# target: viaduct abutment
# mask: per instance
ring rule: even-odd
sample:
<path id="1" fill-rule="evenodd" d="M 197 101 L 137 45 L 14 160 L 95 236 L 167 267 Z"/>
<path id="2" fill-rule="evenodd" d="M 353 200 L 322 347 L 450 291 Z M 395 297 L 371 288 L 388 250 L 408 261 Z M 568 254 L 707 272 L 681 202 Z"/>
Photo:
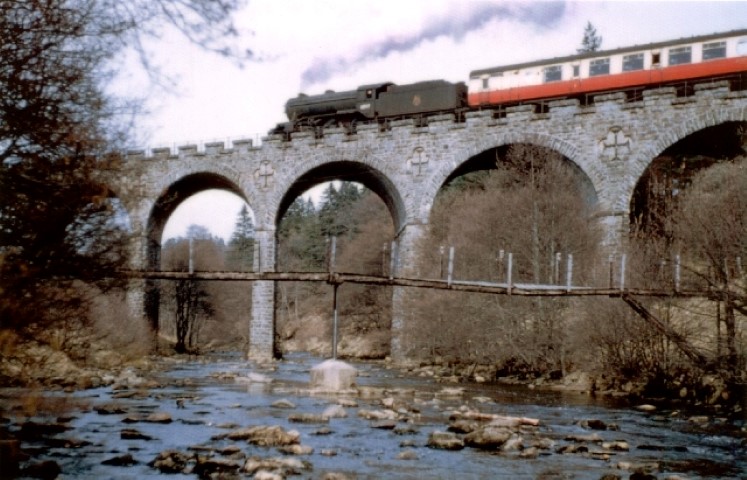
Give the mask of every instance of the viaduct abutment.
<path id="1" fill-rule="evenodd" d="M 392 216 L 399 247 L 397 271 L 402 275 L 417 275 L 414 262 L 418 241 L 425 233 L 436 194 L 455 170 L 482 152 L 507 145 L 520 143 L 543 146 L 558 152 L 578 167 L 593 189 L 598 220 L 604 228 L 604 245 L 612 252 L 624 249 L 629 225 L 630 201 L 637 183 L 653 159 L 670 146 L 693 133 L 725 122 L 747 122 L 747 91 L 732 91 L 728 82 L 718 81 L 697 84 L 692 95 L 679 98 L 674 88 L 647 89 L 637 101 L 630 101 L 624 93 L 598 94 L 588 106 L 576 100 L 557 100 L 544 106 L 528 105 L 468 112 L 459 120 L 452 114 L 427 117 L 422 122 L 411 119 L 391 121 L 385 130 L 376 124 L 359 124 L 353 134 L 342 128 L 327 128 L 319 133 L 304 132 L 266 137 L 260 147 L 249 141 L 234 141 L 230 148 L 220 142 L 179 147 L 175 153 L 169 148 L 129 152 L 118 164 L 110 164 L 102 175 L 126 209 L 133 234 L 131 269 L 158 269 L 163 225 L 179 203 L 198 191 L 214 188 L 229 190 L 244 198 L 254 212 L 258 248 L 254 267 L 265 272 L 276 270 L 276 228 L 293 195 L 338 172 L 361 181 L 383 198 Z M 275 286 L 272 282 L 259 282 L 253 289 L 249 355 L 254 358 L 265 358 L 273 355 Z M 392 355 L 395 359 L 406 353 L 406 341 L 401 335 L 408 318 L 404 306 L 405 292 L 395 289 L 393 296 L 394 309 Z M 132 307 L 145 312 L 148 297 L 146 281 L 134 281 L 129 297 Z M 325 172 L 317 178 L 314 172 Z"/>

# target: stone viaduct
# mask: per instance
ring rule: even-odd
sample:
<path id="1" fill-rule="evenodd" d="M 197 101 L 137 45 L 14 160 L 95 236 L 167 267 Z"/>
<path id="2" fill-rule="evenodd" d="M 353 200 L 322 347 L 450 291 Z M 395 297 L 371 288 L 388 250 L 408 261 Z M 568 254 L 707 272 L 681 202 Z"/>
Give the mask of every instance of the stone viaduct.
<path id="1" fill-rule="evenodd" d="M 561 100 L 548 103 L 548 108 L 526 105 L 507 108 L 502 112 L 487 110 L 468 112 L 462 122 L 450 114 L 428 117 L 421 125 L 410 119 L 391 122 L 390 128 L 383 130 L 377 125 L 359 125 L 353 135 L 340 128 L 326 128 L 320 136 L 309 132 L 292 133 L 290 140 L 281 135 L 269 135 L 259 147 L 248 141 L 234 141 L 230 148 L 221 143 L 208 143 L 200 151 L 195 145 L 180 147 L 177 152 L 156 148 L 149 154 L 131 151 L 119 162 L 102 173 L 126 210 L 133 232 L 131 268 L 157 271 L 160 267 L 160 245 L 163 228 L 171 213 L 186 198 L 205 189 L 225 189 L 245 199 L 254 212 L 258 253 L 255 259 L 256 271 L 273 271 L 276 267 L 276 228 L 292 201 L 309 187 L 336 176 L 360 182 L 382 197 L 392 216 L 398 249 L 398 275 L 412 275 L 415 242 L 425 233 L 436 194 L 451 174 L 482 152 L 509 144 L 524 143 L 547 147 L 558 152 L 575 164 L 587 179 L 597 206 L 597 215 L 606 233 L 606 243 L 611 249 L 624 248 L 629 219 L 629 209 L 634 188 L 651 161 L 670 146 L 694 132 L 726 122 L 747 122 L 747 91 L 732 91 L 727 81 L 697 84 L 692 95 L 679 98 L 672 87 L 647 90 L 638 101 L 628 101 L 623 93 L 597 95 L 589 105 L 580 105 L 579 100 Z M 263 280 L 254 284 L 250 325 L 249 357 L 265 358 L 273 355 L 275 283 Z M 404 352 L 399 333 L 407 321 L 402 289 L 393 289 L 392 356 L 398 359 Z M 133 280 L 129 301 L 142 312 L 146 310 L 145 280 Z"/>

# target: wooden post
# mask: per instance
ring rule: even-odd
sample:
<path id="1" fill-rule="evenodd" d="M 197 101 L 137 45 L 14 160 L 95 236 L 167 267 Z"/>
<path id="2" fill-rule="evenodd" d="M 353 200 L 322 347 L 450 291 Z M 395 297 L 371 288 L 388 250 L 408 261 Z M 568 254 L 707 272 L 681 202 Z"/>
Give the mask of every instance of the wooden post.
<path id="1" fill-rule="evenodd" d="M 453 272 L 454 250 L 454 248 L 452 245 L 449 249 L 448 266 L 448 274 L 447 283 L 449 286 L 452 284 Z"/>
<path id="2" fill-rule="evenodd" d="M 444 277 L 444 258 L 445 248 L 442 244 L 440 247 L 439 245 L 439 279 L 443 279 Z"/>
<path id="3" fill-rule="evenodd" d="M 573 260 L 573 256 L 572 254 L 568 254 L 567 258 L 566 281 L 566 291 L 570 292 L 572 287 L 572 278 Z"/>
<path id="4" fill-rule="evenodd" d="M 333 329 L 332 352 L 332 359 L 336 359 L 337 357 L 338 329 L 338 318 L 337 299 L 337 295 L 339 284 L 334 282 L 333 287 Z"/>
<path id="5" fill-rule="evenodd" d="M 743 276 L 743 272 L 742 265 L 741 256 L 737 256 L 735 260 L 737 277 L 740 278 Z"/>
<path id="6" fill-rule="evenodd" d="M 501 277 L 505 275 L 505 267 L 504 262 L 505 252 L 502 248 L 498 253 L 497 259 L 498 265 L 497 264 L 498 272 L 498 278 L 500 279 Z"/>
<path id="7" fill-rule="evenodd" d="M 193 245 L 194 241 L 193 237 L 189 237 L 189 253 L 188 266 L 188 270 L 190 274 L 194 273 L 194 249 Z"/>
<path id="8" fill-rule="evenodd" d="M 622 254 L 621 257 L 620 278 L 620 289 L 622 292 L 625 288 L 625 284 L 626 264 L 626 254 Z"/>
<path id="9" fill-rule="evenodd" d="M 394 278 L 397 261 L 398 252 L 396 239 L 391 242 L 390 259 L 390 265 L 389 278 L 392 279 Z"/>
<path id="10" fill-rule="evenodd" d="M 680 288 L 681 278 L 681 258 L 678 253 L 675 257 L 674 276 L 675 292 L 679 292 Z"/>
<path id="11" fill-rule="evenodd" d="M 609 268 L 609 287 L 611 290 L 614 286 L 614 255 L 610 254 L 608 258 Z"/>
<path id="12" fill-rule="evenodd" d="M 507 290 L 508 295 L 511 295 L 512 291 L 512 254 L 510 251 L 508 254 L 508 264 L 506 276 Z"/>
<path id="13" fill-rule="evenodd" d="M 555 255 L 554 272 L 554 283 L 557 284 L 559 283 L 560 273 L 560 267 L 562 256 L 563 255 L 559 252 L 558 251 Z"/>
<path id="14" fill-rule="evenodd" d="M 382 244 L 382 261 L 381 265 L 382 271 L 382 275 L 383 277 L 386 272 L 386 263 L 387 255 L 386 257 L 387 251 L 387 243 Z"/>
<path id="15" fill-rule="evenodd" d="M 332 236 L 330 246 L 329 259 L 328 272 L 332 274 L 335 270 L 336 254 L 336 236 Z"/>

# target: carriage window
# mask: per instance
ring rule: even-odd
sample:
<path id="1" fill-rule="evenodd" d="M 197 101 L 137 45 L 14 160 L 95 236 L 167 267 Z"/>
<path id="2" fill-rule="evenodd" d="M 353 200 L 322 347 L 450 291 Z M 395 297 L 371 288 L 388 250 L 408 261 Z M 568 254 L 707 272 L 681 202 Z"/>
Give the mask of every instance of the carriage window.
<path id="1" fill-rule="evenodd" d="M 573 77 L 579 77 L 580 75 L 580 65 L 573 65 Z"/>
<path id="2" fill-rule="evenodd" d="M 691 46 L 674 48 L 669 50 L 669 65 L 675 65 L 691 63 Z"/>
<path id="3" fill-rule="evenodd" d="M 631 71 L 642 70 L 644 67 L 644 57 L 643 53 L 634 54 L 623 56 L 623 71 Z"/>
<path id="4" fill-rule="evenodd" d="M 483 77 L 482 80 L 482 89 L 487 90 L 489 85 L 489 78 L 487 77 Z"/>
<path id="5" fill-rule="evenodd" d="M 560 81 L 562 78 L 562 73 L 561 66 L 553 66 L 544 68 L 544 82 L 546 83 L 556 81 Z"/>
<path id="6" fill-rule="evenodd" d="M 590 61 L 589 76 L 605 75 L 610 73 L 610 58 L 605 58 L 603 59 L 598 59 Z"/>
<path id="7" fill-rule="evenodd" d="M 707 43 L 703 45 L 702 59 L 706 60 L 718 58 L 726 58 L 726 42 L 721 42 Z"/>

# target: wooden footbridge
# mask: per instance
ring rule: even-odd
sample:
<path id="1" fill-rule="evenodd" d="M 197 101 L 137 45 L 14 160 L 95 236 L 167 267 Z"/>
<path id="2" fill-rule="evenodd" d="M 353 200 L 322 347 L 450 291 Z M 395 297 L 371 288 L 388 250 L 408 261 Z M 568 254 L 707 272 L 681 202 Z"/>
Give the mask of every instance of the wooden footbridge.
<path id="1" fill-rule="evenodd" d="M 683 298 L 704 298 L 719 300 L 731 295 L 728 289 L 713 289 L 689 290 L 679 288 L 678 274 L 674 280 L 673 287 L 664 289 L 636 288 L 625 287 L 625 271 L 622 267 L 618 285 L 613 285 L 612 273 L 610 273 L 610 285 L 604 288 L 572 285 L 569 268 L 566 285 L 513 283 L 509 274 L 506 282 L 455 280 L 452 276 L 452 269 L 450 268 L 446 279 L 410 278 L 391 275 L 372 275 L 331 271 L 323 272 L 205 272 L 165 271 L 125 271 L 125 275 L 131 278 L 158 280 L 242 281 L 249 282 L 263 281 L 284 282 L 298 281 L 307 282 L 326 282 L 334 287 L 333 302 L 334 333 L 333 346 L 333 358 L 336 358 L 337 332 L 337 291 L 339 286 L 345 283 L 378 286 L 419 288 L 526 297 L 619 297 L 638 314 L 671 340 L 689 357 L 695 362 L 704 362 L 705 358 L 681 335 L 647 309 L 636 297 Z"/>

